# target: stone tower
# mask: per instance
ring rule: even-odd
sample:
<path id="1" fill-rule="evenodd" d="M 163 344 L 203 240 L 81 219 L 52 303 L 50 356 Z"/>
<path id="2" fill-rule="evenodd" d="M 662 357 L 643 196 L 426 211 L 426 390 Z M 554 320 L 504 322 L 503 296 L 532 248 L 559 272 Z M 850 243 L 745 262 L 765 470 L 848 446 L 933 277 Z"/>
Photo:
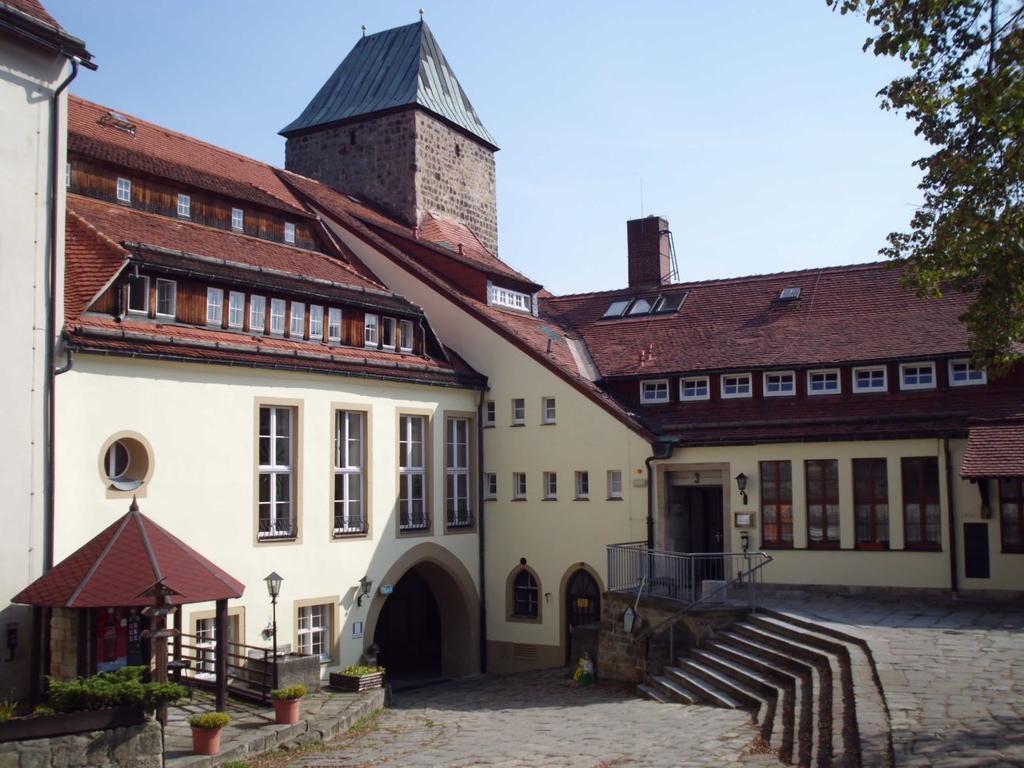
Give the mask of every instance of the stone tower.
<path id="1" fill-rule="evenodd" d="M 286 168 L 321 181 L 351 195 L 371 201 L 407 225 L 417 226 L 424 212 L 442 213 L 467 225 L 492 252 L 497 253 L 497 215 L 494 153 L 499 149 L 477 115 L 427 25 L 422 21 L 361 38 L 297 119 L 279 132 L 286 137 Z"/>

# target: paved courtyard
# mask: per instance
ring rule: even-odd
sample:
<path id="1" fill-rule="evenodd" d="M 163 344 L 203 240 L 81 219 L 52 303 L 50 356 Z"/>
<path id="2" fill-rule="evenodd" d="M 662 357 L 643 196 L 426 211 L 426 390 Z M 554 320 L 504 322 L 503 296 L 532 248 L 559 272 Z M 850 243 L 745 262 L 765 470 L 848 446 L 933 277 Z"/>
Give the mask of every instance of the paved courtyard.
<path id="1" fill-rule="evenodd" d="M 771 598 L 771 606 L 809 617 L 866 640 L 876 663 L 890 713 L 897 766 L 973 767 L 1024 766 L 1024 602 L 1011 605 L 986 605 L 940 597 L 929 601 L 890 597 L 866 596 L 819 597 L 797 595 Z"/>
<path id="2" fill-rule="evenodd" d="M 479 679 L 396 694 L 393 708 L 383 714 L 376 729 L 350 741 L 337 742 L 322 753 L 298 759 L 289 765 L 310 768 L 393 768 L 474 766 L 610 768 L 614 766 L 678 768 L 684 766 L 713 768 L 779 766 L 771 756 L 747 753 L 755 732 L 746 713 L 711 708 L 664 704 L 638 699 L 622 686 L 601 683 L 585 689 L 575 688 L 563 670 Z"/>

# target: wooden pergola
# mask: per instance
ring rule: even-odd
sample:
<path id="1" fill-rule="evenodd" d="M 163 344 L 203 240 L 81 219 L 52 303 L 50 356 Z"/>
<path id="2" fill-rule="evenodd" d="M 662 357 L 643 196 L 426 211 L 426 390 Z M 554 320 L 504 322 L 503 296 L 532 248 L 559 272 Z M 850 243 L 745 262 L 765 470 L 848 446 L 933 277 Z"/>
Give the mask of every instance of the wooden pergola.
<path id="1" fill-rule="evenodd" d="M 78 616 L 78 666 L 80 673 L 86 668 L 86 637 L 89 610 L 111 608 L 159 608 L 159 604 L 176 607 L 176 631 L 181 629 L 180 605 L 212 601 L 216 604 L 215 621 L 216 644 L 214 661 L 217 710 L 223 710 L 227 692 L 227 601 L 242 596 L 245 586 L 179 539 L 141 513 L 134 498 L 128 512 L 15 596 L 12 602 L 46 608 L 75 609 Z M 152 616 L 151 636 L 158 638 L 167 634 L 165 614 L 157 609 Z"/>

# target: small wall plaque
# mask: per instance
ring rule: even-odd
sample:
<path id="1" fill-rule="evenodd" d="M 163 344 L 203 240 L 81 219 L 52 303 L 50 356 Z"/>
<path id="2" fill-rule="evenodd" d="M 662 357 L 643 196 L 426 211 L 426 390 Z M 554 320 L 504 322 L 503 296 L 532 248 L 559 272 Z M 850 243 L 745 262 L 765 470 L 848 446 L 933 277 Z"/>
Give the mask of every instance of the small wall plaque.
<path id="1" fill-rule="evenodd" d="M 734 515 L 734 525 L 738 528 L 746 528 L 753 527 L 753 513 L 749 512 L 736 512 Z"/>
<path id="2" fill-rule="evenodd" d="M 352 627 L 352 634 L 353 638 L 362 638 L 364 633 L 364 623 L 361 621 L 354 621 Z"/>
<path id="3" fill-rule="evenodd" d="M 379 589 L 380 594 L 386 596 L 392 594 L 394 588 L 392 584 L 382 584 Z"/>

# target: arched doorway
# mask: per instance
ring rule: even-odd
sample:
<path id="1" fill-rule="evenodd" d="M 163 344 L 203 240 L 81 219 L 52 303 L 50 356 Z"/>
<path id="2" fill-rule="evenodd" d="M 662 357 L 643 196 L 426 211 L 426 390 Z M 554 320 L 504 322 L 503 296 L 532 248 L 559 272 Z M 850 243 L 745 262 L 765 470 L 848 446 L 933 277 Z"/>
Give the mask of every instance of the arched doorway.
<path id="1" fill-rule="evenodd" d="M 575 627 L 600 621 L 600 602 L 601 590 L 596 580 L 587 569 L 580 567 L 567 580 L 564 592 L 565 638 L 566 663 L 571 664 L 572 633 Z"/>
<path id="2" fill-rule="evenodd" d="M 392 677 L 440 677 L 442 670 L 442 639 L 440 614 L 437 603 L 428 583 L 415 568 L 407 572 L 394 586 L 392 594 L 388 596 L 380 612 L 374 633 L 374 641 L 380 648 L 379 662 Z"/>
<path id="3" fill-rule="evenodd" d="M 458 678 L 480 673 L 480 605 L 477 589 L 467 568 L 451 551 L 432 542 L 424 542 L 413 547 L 390 566 L 378 583 L 393 587 L 390 595 L 383 595 L 379 589 L 373 597 L 367 614 L 364 647 L 376 642 L 382 651 L 378 661 L 387 669 L 389 676 Z"/>

